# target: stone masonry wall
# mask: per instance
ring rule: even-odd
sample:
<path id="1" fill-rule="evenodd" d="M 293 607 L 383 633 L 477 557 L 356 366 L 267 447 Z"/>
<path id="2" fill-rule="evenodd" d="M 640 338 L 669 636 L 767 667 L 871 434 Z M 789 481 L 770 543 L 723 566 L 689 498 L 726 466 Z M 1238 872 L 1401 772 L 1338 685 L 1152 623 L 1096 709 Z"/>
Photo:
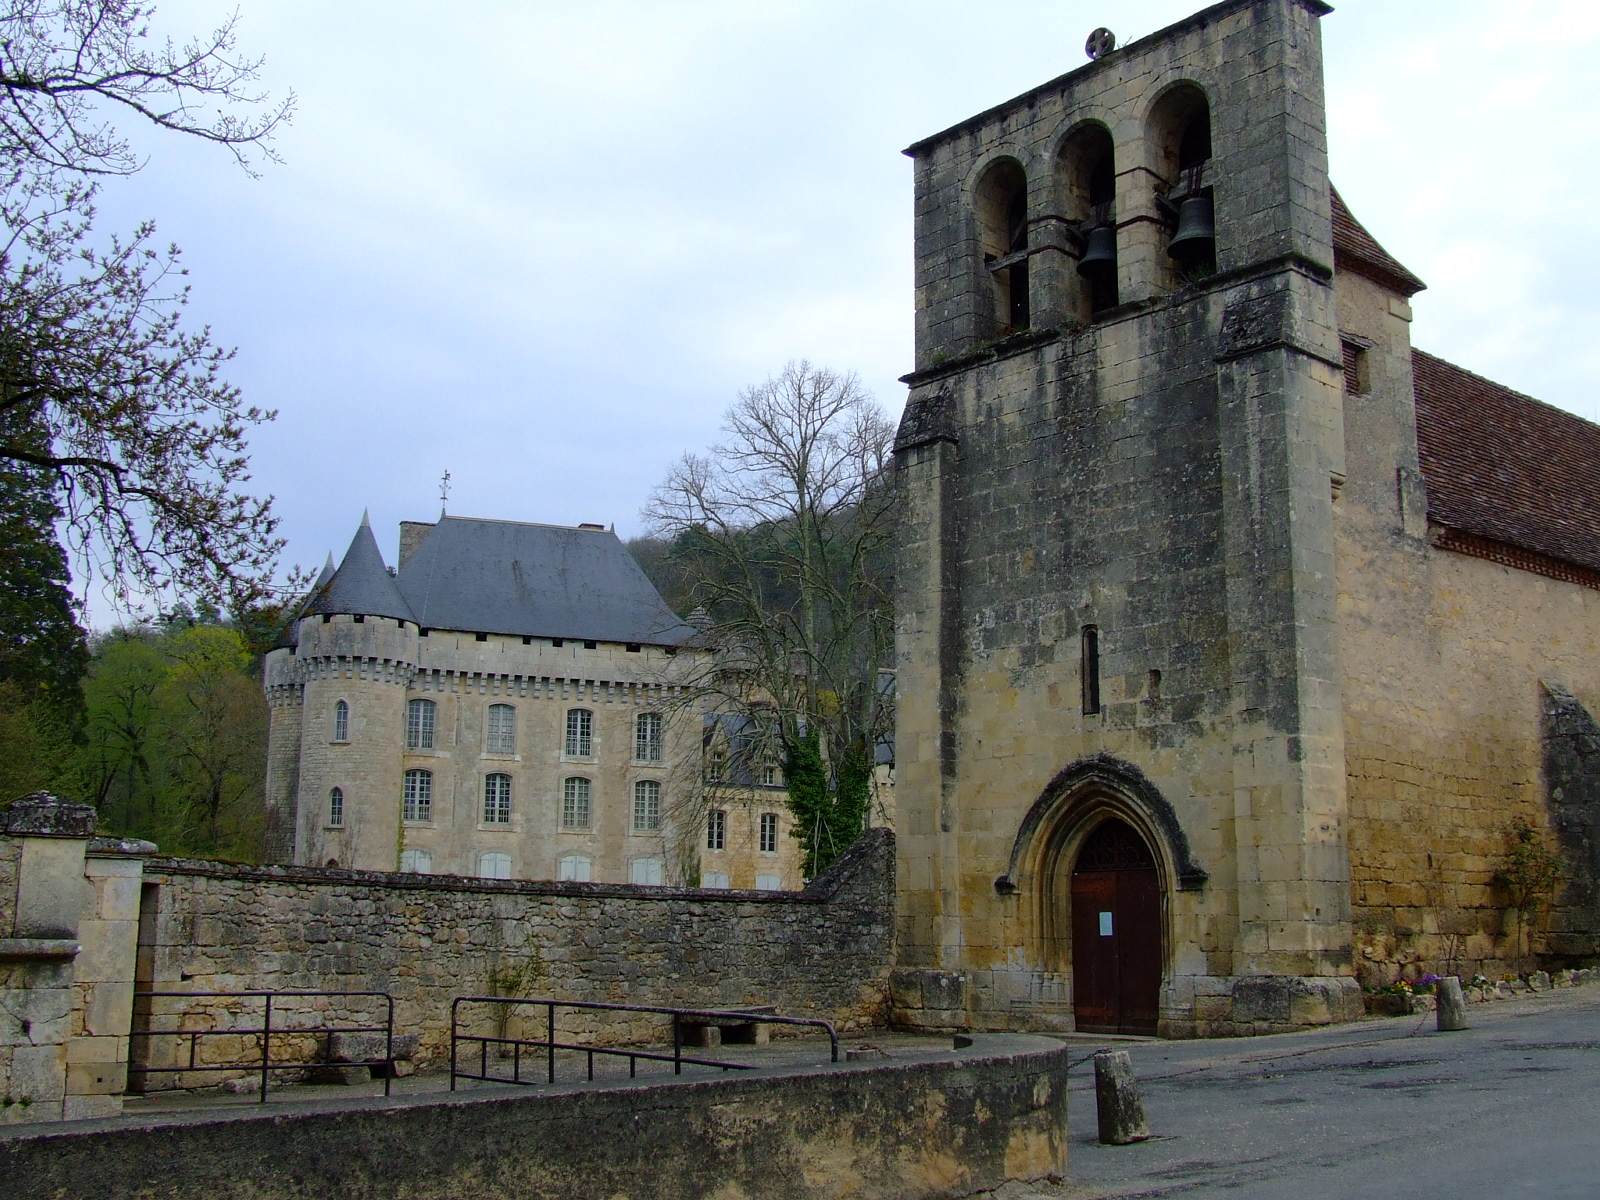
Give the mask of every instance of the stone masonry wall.
<path id="1" fill-rule="evenodd" d="M 784 1014 L 822 1016 L 848 1029 L 882 1023 L 886 1015 L 886 980 L 892 957 L 893 837 L 885 831 L 871 831 L 829 871 L 800 893 L 760 893 L 568 883 L 533 883 L 288 867 L 246 867 L 168 859 L 154 859 L 147 866 L 145 904 L 157 906 L 140 941 L 141 986 L 199 991 L 266 989 L 378 990 L 395 997 L 396 1032 L 420 1034 L 423 1059 L 448 1054 L 451 998 L 489 992 L 491 971 L 521 970 L 517 995 L 695 1007 L 771 1005 Z M 659 1018 L 566 1015 L 560 1030 L 602 1043 L 661 1038 L 665 1027 Z M 218 1028 L 237 1027 L 259 1012 L 230 1001 L 188 1018 Z M 377 1011 L 361 1002 L 336 1002 L 316 1015 L 345 1022 Z M 150 1039 L 147 1066 L 170 1062 L 176 1039 Z M 201 1040 L 202 1053 L 224 1061 L 241 1049 L 220 1038 Z"/>
<path id="2" fill-rule="evenodd" d="M 1340 275 L 1338 285 L 1340 333 L 1366 346 L 1366 390 L 1344 396 L 1348 474 L 1339 503 L 1337 551 L 1356 969 L 1364 984 L 1379 985 L 1424 971 L 1497 974 L 1516 968 L 1516 923 L 1494 878 L 1515 817 L 1547 831 L 1567 852 L 1570 883 L 1534 947 L 1577 959 L 1593 952 L 1596 929 L 1592 884 L 1592 842 L 1600 784 L 1600 759 L 1584 760 L 1579 713 L 1600 714 L 1600 591 L 1432 546 L 1416 446 L 1408 303 L 1360 276 Z M 1554 695 L 1566 696 L 1568 720 L 1547 727 L 1547 706 Z M 1548 739 L 1565 731 L 1569 753 Z"/>

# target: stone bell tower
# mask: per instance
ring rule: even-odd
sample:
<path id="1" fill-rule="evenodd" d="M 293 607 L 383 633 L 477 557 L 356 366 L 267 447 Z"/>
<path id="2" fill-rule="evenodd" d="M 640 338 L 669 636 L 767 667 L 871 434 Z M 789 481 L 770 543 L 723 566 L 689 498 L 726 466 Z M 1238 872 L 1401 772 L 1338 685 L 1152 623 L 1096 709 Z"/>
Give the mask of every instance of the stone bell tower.
<path id="1" fill-rule="evenodd" d="M 1333 562 L 1333 508 L 1343 476 L 1340 349 L 1335 324 L 1319 20 L 1329 9 L 1314 0 L 1227 0 L 915 144 L 916 365 L 895 451 L 904 504 L 897 576 L 900 1019 L 912 1024 L 1079 1028 L 1187 1035 L 1258 1031 L 1346 1019 L 1361 1009 L 1350 966 L 1350 895 Z"/>

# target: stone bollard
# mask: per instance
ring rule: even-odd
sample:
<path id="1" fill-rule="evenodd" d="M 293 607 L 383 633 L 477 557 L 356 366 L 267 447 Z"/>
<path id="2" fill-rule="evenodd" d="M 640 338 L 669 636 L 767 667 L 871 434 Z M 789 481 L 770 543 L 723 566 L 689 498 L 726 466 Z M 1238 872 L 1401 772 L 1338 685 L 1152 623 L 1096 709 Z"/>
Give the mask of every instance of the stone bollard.
<path id="1" fill-rule="evenodd" d="M 1436 1029 L 1441 1032 L 1465 1030 L 1468 1026 L 1465 997 L 1458 976 L 1449 976 L 1440 980 L 1436 986 Z"/>
<path id="2" fill-rule="evenodd" d="M 1149 1137 L 1149 1130 L 1132 1069 L 1130 1055 L 1125 1051 L 1098 1051 L 1094 1056 L 1099 1141 L 1104 1144 L 1124 1145 L 1145 1140 Z"/>

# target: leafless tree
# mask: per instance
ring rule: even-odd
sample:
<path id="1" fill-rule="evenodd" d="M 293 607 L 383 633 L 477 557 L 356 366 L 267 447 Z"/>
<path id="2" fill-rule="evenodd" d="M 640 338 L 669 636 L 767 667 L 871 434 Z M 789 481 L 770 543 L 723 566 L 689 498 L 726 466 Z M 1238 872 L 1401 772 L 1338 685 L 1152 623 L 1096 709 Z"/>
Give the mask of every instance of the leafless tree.
<path id="1" fill-rule="evenodd" d="M 122 600 L 178 591 L 243 607 L 260 600 L 281 548 L 269 500 L 247 494 L 246 431 L 275 414 L 246 404 L 221 373 L 232 353 L 183 321 L 188 295 L 178 249 L 159 247 L 148 221 L 125 236 L 94 237 L 95 197 L 102 178 L 134 174 L 144 165 L 117 119 L 126 118 L 223 146 L 247 172 L 274 156 L 271 137 L 293 111 L 293 95 L 274 104 L 257 85 L 260 61 L 238 55 L 235 14 L 205 36 L 179 46 L 151 35 L 151 7 L 126 0 L 8 0 L 0 5 L 0 389 L 0 411 L 21 417 L 7 426 L 26 435 L 0 438 L 0 459 L 45 470 L 54 478 L 64 538 L 81 569 L 99 574 Z"/>
<path id="2" fill-rule="evenodd" d="M 888 470 L 894 427 L 853 377 L 801 361 L 742 393 L 724 418 L 724 440 L 705 454 L 685 454 L 656 491 L 644 514 L 690 583 L 690 600 L 704 614 L 707 641 L 714 649 L 693 689 L 701 704 L 714 710 L 752 715 L 772 728 L 768 736 L 788 754 L 814 735 L 824 762 L 839 765 L 852 755 L 867 762 L 893 718 L 877 680 L 892 653 L 889 548 L 894 499 Z"/>

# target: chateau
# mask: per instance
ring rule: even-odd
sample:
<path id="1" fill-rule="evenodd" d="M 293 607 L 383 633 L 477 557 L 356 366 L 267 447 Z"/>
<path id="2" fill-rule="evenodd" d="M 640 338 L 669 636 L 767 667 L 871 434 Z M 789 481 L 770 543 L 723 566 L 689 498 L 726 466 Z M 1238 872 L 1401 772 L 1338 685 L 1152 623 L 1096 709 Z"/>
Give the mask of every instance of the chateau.
<path id="1" fill-rule="evenodd" d="M 566 527 L 444 516 L 435 524 L 402 523 L 398 569 L 390 574 L 365 519 L 336 570 L 331 561 L 264 670 L 270 709 L 268 781 L 269 858 L 298 864 L 509 878 L 660 884 L 706 881 L 719 886 L 798 887 L 797 855 L 781 790 L 730 815 L 702 799 L 702 715 L 688 691 L 709 652 L 696 641 L 697 629 L 673 614 L 614 533 L 596 525 Z"/>
<path id="2" fill-rule="evenodd" d="M 1185 1036 L 1275 1030 L 1360 1016 L 1359 986 L 1422 970 L 1502 969 L 1522 959 L 1517 918 L 1496 876 L 1517 818 L 1562 848 L 1568 866 L 1540 945 L 1559 962 L 1600 947 L 1600 429 L 1411 347 L 1412 298 L 1424 286 L 1356 221 L 1328 179 L 1317 0 L 1229 0 L 1085 65 L 915 144 L 916 361 L 896 448 L 903 507 L 898 563 L 897 1018 L 909 1024 L 1076 1028 Z"/>

